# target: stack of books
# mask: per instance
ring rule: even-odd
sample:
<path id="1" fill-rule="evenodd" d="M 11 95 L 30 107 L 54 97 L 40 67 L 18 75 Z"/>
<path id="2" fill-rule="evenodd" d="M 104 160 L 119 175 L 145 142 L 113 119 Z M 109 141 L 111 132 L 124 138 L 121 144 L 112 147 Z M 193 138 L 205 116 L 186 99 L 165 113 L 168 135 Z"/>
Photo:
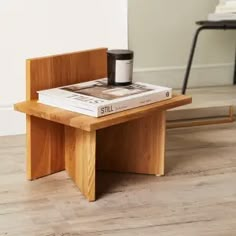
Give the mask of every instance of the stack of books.
<path id="1" fill-rule="evenodd" d="M 137 107 L 138 107 L 172 98 L 172 89 L 170 88 L 138 82 L 125 86 L 111 86 L 107 84 L 107 78 L 86 82 L 50 89 L 38 91 L 38 102 L 41 103 L 71 111 L 76 112 L 95 117 L 99 117 L 118 112 Z"/>
<path id="2" fill-rule="evenodd" d="M 220 0 L 219 4 L 216 7 L 215 12 L 208 15 L 208 20 L 211 21 L 235 21 L 236 19 L 236 0 Z"/>

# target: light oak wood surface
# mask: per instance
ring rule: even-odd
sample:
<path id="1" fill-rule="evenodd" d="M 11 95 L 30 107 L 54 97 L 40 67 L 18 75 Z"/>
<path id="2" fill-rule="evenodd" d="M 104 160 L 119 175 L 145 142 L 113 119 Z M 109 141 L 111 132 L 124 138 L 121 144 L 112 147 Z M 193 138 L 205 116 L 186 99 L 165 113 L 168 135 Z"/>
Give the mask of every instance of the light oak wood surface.
<path id="1" fill-rule="evenodd" d="M 27 85 L 26 83 L 27 91 L 27 100 L 37 99 L 37 91 L 40 90 L 63 86 L 76 83 L 89 81 L 97 79 L 106 77 L 107 72 L 106 70 L 107 66 L 106 59 L 106 48 L 99 48 L 101 49 L 96 49 L 63 54 L 37 58 L 28 59 L 26 62 L 27 80 Z"/>
<path id="2" fill-rule="evenodd" d="M 159 178 L 153 176 L 125 174 L 98 171 L 96 174 L 97 184 L 96 188 L 99 201 L 88 203 L 76 186 L 70 179 L 64 171 L 38 180 L 33 182 L 25 181 L 25 163 L 24 158 L 26 153 L 25 142 L 25 136 L 16 136 L 0 137 L 0 236 L 14 236 L 18 235 L 31 236 L 96 236 L 100 235 L 107 236 L 135 236 L 140 235 L 157 236 L 236 236 L 236 189 L 235 185 L 236 173 L 236 147 L 235 143 L 236 123 L 232 124 L 167 130 L 166 164 L 166 176 Z"/>
<path id="3" fill-rule="evenodd" d="M 98 79 L 106 76 L 106 52 L 107 48 L 102 48 L 100 49 L 90 50 L 84 51 L 38 58 L 28 59 L 26 63 L 26 95 L 27 103 L 31 103 L 31 100 L 37 99 L 37 90 L 47 89 L 60 86 L 92 80 Z M 42 116 L 35 117 L 26 112 L 27 116 L 27 178 L 31 180 L 55 173 L 64 169 L 64 129 L 63 125 L 58 124 L 46 119 L 38 119 Z"/>
<path id="4" fill-rule="evenodd" d="M 70 127 L 65 127 L 65 151 L 66 169 L 68 174 L 74 181 L 81 191 L 86 197 L 90 201 L 95 201 L 95 188 L 96 182 L 95 178 L 96 168 L 95 161 L 96 163 L 96 131 L 90 132 L 85 131 L 77 129 Z"/>
<path id="5" fill-rule="evenodd" d="M 65 169 L 64 146 L 64 126 L 60 124 L 37 118 L 38 117 L 31 117 L 27 116 L 27 151 L 27 179 L 32 180 L 36 179 L 39 177 L 44 176 L 61 171 Z"/>
<path id="6" fill-rule="evenodd" d="M 164 175 L 165 140 L 165 135 L 166 131 L 165 126 L 166 121 L 165 116 L 165 111 L 161 112 L 157 112 L 136 120 L 113 126 L 97 131 L 97 168 L 105 170 L 109 170 L 123 172 L 140 173 L 145 174 Z"/>
<path id="7" fill-rule="evenodd" d="M 183 95 L 174 95 L 173 98 L 163 101 L 124 111 L 106 116 L 98 118 L 87 116 L 77 113 L 68 111 L 58 108 L 38 103 L 37 100 L 29 101 L 18 103 L 14 105 L 15 110 L 25 113 L 29 115 L 34 116 L 69 126 L 87 131 L 91 131 L 100 129 L 108 127 L 114 125 L 130 121 L 136 119 L 144 117 L 149 114 L 159 111 L 163 111 L 180 106 L 188 104 L 192 102 L 191 96 Z"/>

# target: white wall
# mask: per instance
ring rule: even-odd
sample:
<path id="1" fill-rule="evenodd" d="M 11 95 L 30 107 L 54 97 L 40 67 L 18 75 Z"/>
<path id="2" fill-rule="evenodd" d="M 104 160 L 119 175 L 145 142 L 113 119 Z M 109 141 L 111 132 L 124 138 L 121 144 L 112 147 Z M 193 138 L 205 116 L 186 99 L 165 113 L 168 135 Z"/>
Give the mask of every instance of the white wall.
<path id="1" fill-rule="evenodd" d="M 12 104 L 21 101 L 25 99 L 25 59 L 42 56 L 99 47 L 118 48 L 127 48 L 127 0 L 112 1 L 110 0 L 40 0 L 0 0 L 0 80 L 1 84 L 0 89 L 0 135 L 16 134 L 25 132 L 25 122 L 24 115 L 13 111 Z"/>
<path id="2" fill-rule="evenodd" d="M 207 18 L 208 13 L 213 12 L 219 0 L 180 0 L 176 1 L 166 0 L 150 0 L 146 1 L 140 0 L 128 0 L 129 32 L 129 48 L 135 50 L 135 76 L 136 80 L 146 81 L 166 85 L 173 87 L 181 87 L 187 62 L 194 33 L 197 28 L 194 21 L 203 20 Z M 218 85 L 231 84 L 233 76 L 233 64 L 235 49 L 235 43 L 236 35 L 235 31 L 204 31 L 200 36 L 195 58 L 194 59 L 194 67 L 191 72 L 190 87 L 198 87 L 212 85 Z"/>

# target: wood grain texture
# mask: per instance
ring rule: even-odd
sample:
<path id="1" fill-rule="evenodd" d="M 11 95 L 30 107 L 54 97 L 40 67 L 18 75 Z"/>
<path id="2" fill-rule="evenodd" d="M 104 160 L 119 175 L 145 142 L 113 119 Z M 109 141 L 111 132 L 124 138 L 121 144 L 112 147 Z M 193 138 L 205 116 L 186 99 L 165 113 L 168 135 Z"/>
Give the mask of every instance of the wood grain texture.
<path id="1" fill-rule="evenodd" d="M 76 83 L 93 80 L 106 77 L 106 48 L 99 49 L 91 50 L 58 55 L 55 55 L 47 57 L 37 58 L 27 60 L 26 95 L 27 101 L 29 102 L 33 99 L 37 99 L 37 91 L 40 90 Z M 35 179 L 64 169 L 64 129 L 63 125 L 57 124 L 49 120 L 38 119 L 44 116 L 33 117 L 32 114 L 28 114 L 27 119 L 27 147 L 29 151 L 27 153 L 27 173 L 28 179 Z"/>
<path id="2" fill-rule="evenodd" d="M 69 127 L 65 127 L 65 150 L 66 170 L 71 178 L 72 178 L 81 191 L 89 201 L 95 201 L 95 183 L 96 165 L 95 161 L 96 157 L 96 131 L 91 132 L 87 132 L 82 130 Z"/>
<path id="3" fill-rule="evenodd" d="M 37 91 L 71 84 L 93 80 L 106 77 L 107 72 L 106 55 L 107 48 L 102 48 L 100 49 L 90 50 L 70 53 L 45 57 L 30 59 L 27 60 L 27 100 L 37 99 Z"/>
<path id="4" fill-rule="evenodd" d="M 157 124 L 158 124 L 156 128 L 158 130 L 152 130 L 153 137 L 155 134 L 156 136 L 157 137 L 153 140 L 156 140 L 157 143 L 155 145 L 155 143 L 153 144 L 156 149 L 157 152 L 156 157 L 157 158 L 156 161 L 158 163 L 156 173 L 157 176 L 161 176 L 164 175 L 165 171 L 165 161 L 166 135 L 166 112 L 162 112 L 157 114 L 157 121 L 156 119 Z"/>
<path id="5" fill-rule="evenodd" d="M 161 175 L 164 175 L 164 163 L 165 141 L 165 112 L 156 112 L 148 116 L 121 124 L 97 131 L 97 165 L 99 169 L 126 172 Z"/>
<path id="6" fill-rule="evenodd" d="M 27 179 L 31 180 L 51 174 L 64 170 L 64 126 L 60 124 L 52 122 L 42 119 L 35 117 L 31 117 L 27 116 Z"/>
<path id="7" fill-rule="evenodd" d="M 91 131 L 100 129 L 126 122 L 136 119 L 144 117 L 154 112 L 160 111 L 164 111 L 172 108 L 184 105 L 191 103 L 192 100 L 190 96 L 180 95 L 174 95 L 173 98 L 163 101 L 128 110 L 121 112 L 98 118 L 86 116 L 81 114 L 68 111 L 54 107 L 41 104 L 36 101 L 28 101 L 16 104 L 14 105 L 15 110 L 34 116 L 42 118 L 69 126 L 77 128 L 88 131 Z"/>
<path id="8" fill-rule="evenodd" d="M 25 136 L 16 136 L 0 137 L 0 236 L 14 236 L 18 235 L 31 236 L 114 236 L 136 236 L 140 235 L 157 236 L 236 236 L 236 190 L 235 186 L 236 170 L 236 147 L 235 143 L 236 123 L 229 124 L 167 130 L 166 175 L 160 179 L 153 176 L 126 174 L 99 171 L 96 176 L 99 201 L 89 204 L 82 194 L 70 179 L 64 171 L 33 182 L 25 181 L 24 177 L 25 173 L 24 160 L 25 152 Z"/>
<path id="9" fill-rule="evenodd" d="M 114 114 L 109 116 L 98 118 L 90 117 L 37 103 L 37 91 L 70 84 L 98 79 L 106 76 L 106 48 L 54 56 L 27 60 L 27 101 L 19 104 L 15 104 L 15 109 L 27 114 L 27 174 L 29 179 L 34 179 L 60 171 L 66 168 L 67 172 L 89 201 L 95 201 L 96 145 L 96 130 L 120 124 L 122 124 L 123 130 L 128 129 L 128 138 L 129 136 L 133 145 L 136 141 L 140 147 L 139 152 L 139 156 L 131 154 L 126 146 L 123 150 L 123 155 L 131 155 L 129 165 L 117 166 L 118 157 L 111 161 L 105 158 L 102 162 L 113 162 L 113 166 L 119 167 L 119 170 L 130 171 L 138 173 L 152 173 L 160 175 L 164 173 L 164 152 L 165 120 L 164 111 L 168 109 L 187 104 L 191 102 L 191 97 L 179 95 L 168 100 Z M 145 146 L 140 146 L 145 141 L 142 137 L 143 132 L 151 138 L 146 138 L 151 144 L 150 148 Z M 98 145 L 104 147 L 104 140 Z M 123 136 L 119 136 L 120 142 Z M 101 137 L 100 141 L 105 138 Z M 98 148 L 100 153 L 101 147 Z M 139 157 L 143 155 L 142 159 Z"/>

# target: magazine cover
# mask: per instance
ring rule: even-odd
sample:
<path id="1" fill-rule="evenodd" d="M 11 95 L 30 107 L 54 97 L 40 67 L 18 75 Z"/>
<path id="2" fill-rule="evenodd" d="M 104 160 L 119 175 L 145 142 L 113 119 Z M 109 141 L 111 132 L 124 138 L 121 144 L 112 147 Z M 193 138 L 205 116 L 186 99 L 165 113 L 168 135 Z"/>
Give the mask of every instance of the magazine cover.
<path id="1" fill-rule="evenodd" d="M 85 86 L 79 84 L 75 85 L 68 86 L 62 87 L 60 89 L 72 92 L 77 94 L 81 94 L 89 96 L 107 100 L 111 100 L 136 94 L 138 94 L 149 91 L 154 90 L 150 88 L 148 88 L 145 85 L 133 84 L 125 86 L 113 86 L 107 85 L 107 82 L 103 81 L 97 81 L 93 83 L 93 84 Z"/>

